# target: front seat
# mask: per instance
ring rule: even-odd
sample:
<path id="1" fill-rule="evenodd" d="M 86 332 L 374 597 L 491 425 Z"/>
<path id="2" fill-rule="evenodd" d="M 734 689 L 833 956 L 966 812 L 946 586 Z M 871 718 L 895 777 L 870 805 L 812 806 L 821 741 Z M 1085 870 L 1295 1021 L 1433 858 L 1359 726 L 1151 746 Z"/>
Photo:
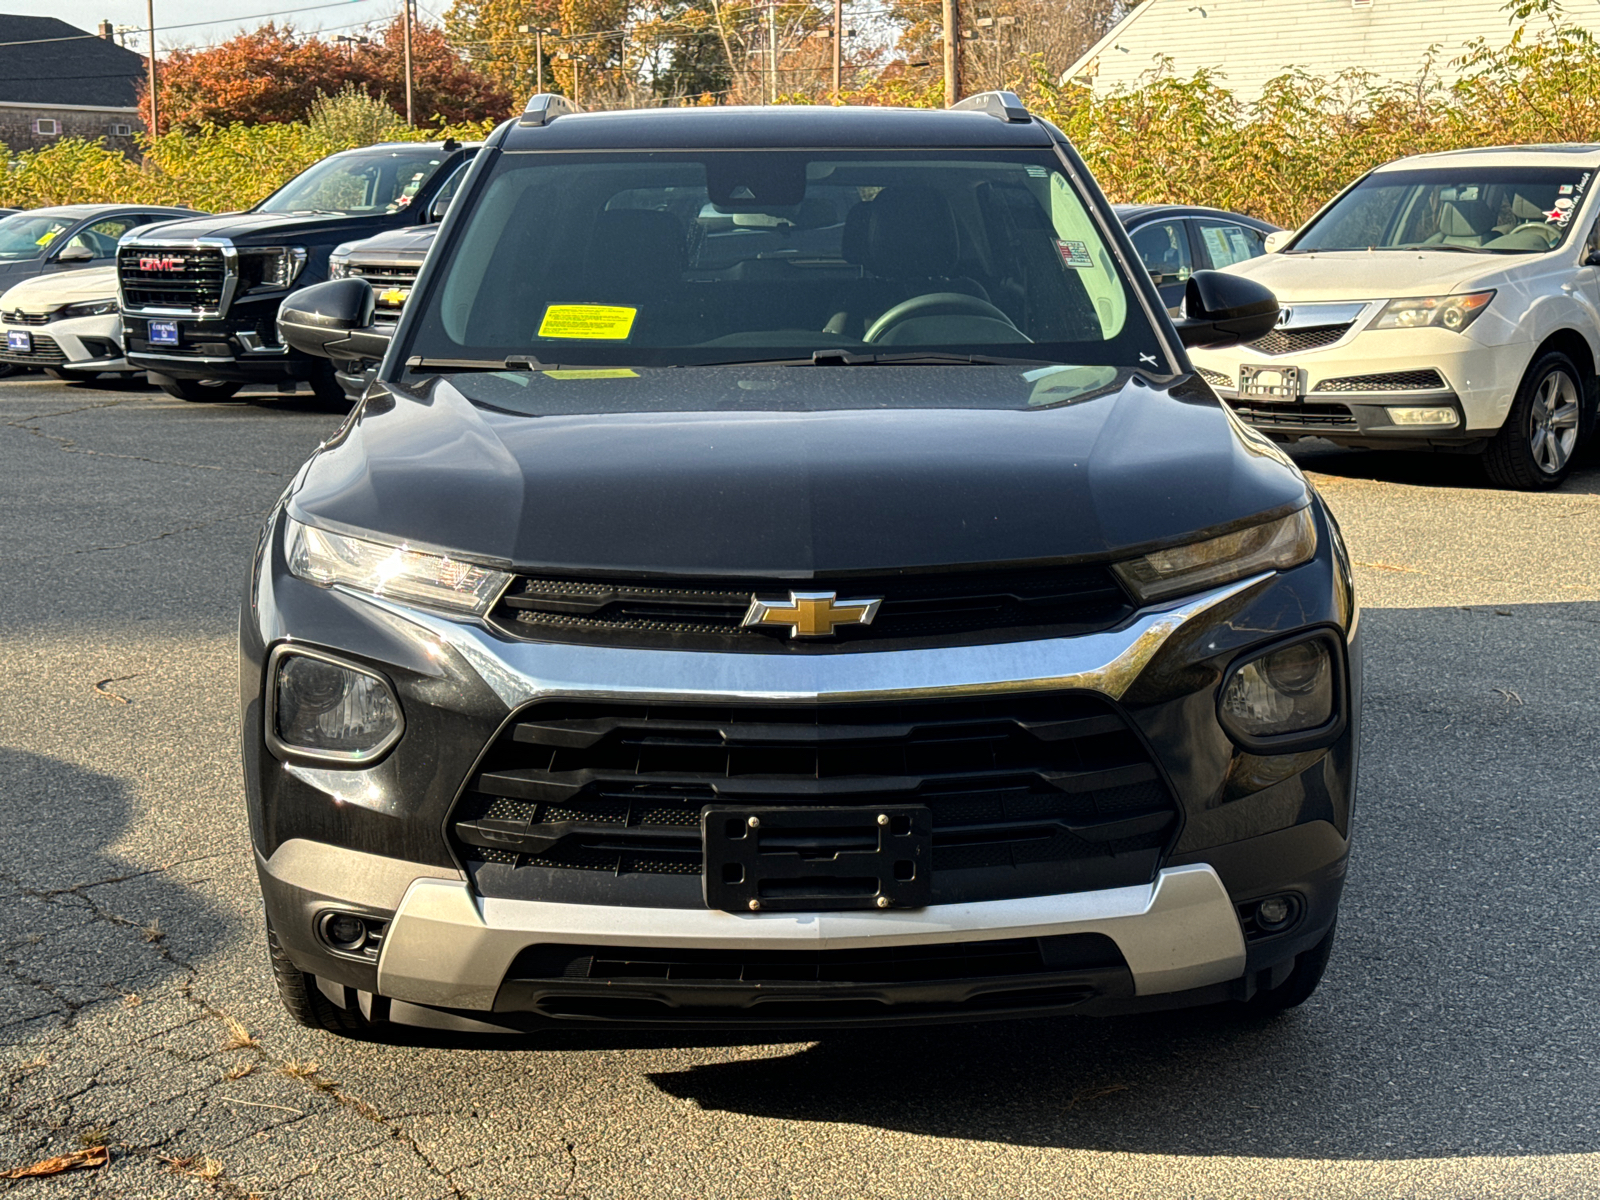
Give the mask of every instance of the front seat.
<path id="1" fill-rule="evenodd" d="M 954 212 L 946 196 L 932 188 L 917 186 L 887 187 L 872 200 L 855 205 L 847 216 L 842 236 L 843 258 L 864 267 L 864 279 L 836 304 L 837 310 L 824 327 L 826 331 L 860 336 L 876 318 L 904 300 L 930 293 L 963 293 L 988 302 L 990 293 L 977 281 L 959 274 L 960 237 Z"/>
<path id="2" fill-rule="evenodd" d="M 1441 207 L 1438 239 L 1427 239 L 1435 244 L 1470 246 L 1481 246 L 1485 239 L 1485 234 L 1491 230 L 1492 218 L 1485 205 L 1474 201 L 1445 201 Z"/>

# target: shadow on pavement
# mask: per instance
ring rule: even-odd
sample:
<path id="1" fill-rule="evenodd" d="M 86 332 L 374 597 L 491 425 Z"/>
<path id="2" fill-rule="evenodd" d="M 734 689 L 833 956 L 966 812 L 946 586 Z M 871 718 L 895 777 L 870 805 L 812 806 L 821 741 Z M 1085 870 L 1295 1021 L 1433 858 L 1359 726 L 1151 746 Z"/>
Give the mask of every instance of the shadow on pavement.
<path id="1" fill-rule="evenodd" d="M 1407 451 L 1374 451 L 1343 449 L 1315 438 L 1286 445 L 1286 449 L 1304 471 L 1347 478 L 1414 486 L 1455 489 L 1498 490 L 1485 476 L 1481 461 L 1477 455 Z M 1600 494 L 1600 437 L 1579 450 L 1574 471 L 1555 493 L 1585 495 Z"/>

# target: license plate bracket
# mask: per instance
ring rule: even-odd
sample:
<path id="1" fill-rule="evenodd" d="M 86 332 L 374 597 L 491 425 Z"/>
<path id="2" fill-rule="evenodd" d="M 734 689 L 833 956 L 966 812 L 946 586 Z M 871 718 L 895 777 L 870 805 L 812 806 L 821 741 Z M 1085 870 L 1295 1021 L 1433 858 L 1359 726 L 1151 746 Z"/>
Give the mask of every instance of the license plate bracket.
<path id="1" fill-rule="evenodd" d="M 1304 370 L 1295 366 L 1240 364 L 1238 394 L 1240 398 L 1282 403 L 1296 403 L 1303 398 L 1306 379 Z"/>
<path id="2" fill-rule="evenodd" d="M 23 330 L 8 330 L 7 335 L 7 351 L 15 353 L 31 353 L 33 348 L 31 333 Z"/>
<path id="3" fill-rule="evenodd" d="M 701 815 L 705 865 L 702 884 L 707 907 L 732 912 L 769 911 L 825 911 L 923 907 L 931 901 L 932 817 L 926 805 L 782 807 L 727 804 L 705 806 Z"/>
<path id="4" fill-rule="evenodd" d="M 165 346 L 179 346 L 179 330 L 177 321 L 157 321 L 151 320 L 149 324 L 149 340 L 152 345 Z"/>

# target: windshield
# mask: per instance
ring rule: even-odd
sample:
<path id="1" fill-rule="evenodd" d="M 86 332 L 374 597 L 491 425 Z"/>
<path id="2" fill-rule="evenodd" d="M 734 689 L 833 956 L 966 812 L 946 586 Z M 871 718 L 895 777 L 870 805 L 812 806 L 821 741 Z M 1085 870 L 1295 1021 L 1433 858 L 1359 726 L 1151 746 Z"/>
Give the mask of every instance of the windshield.
<path id="1" fill-rule="evenodd" d="M 837 361 L 954 357 L 1155 367 L 1166 358 L 1085 206 L 1049 151 L 753 151 L 505 155 L 422 305 L 401 359 L 500 361 L 522 355 L 543 363 L 662 366 L 765 361 L 808 361 L 820 350 Z"/>
<path id="2" fill-rule="evenodd" d="M 56 237 L 75 223 L 75 219 L 42 215 L 18 214 L 0 220 L 0 261 L 20 261 L 40 257 Z"/>
<path id="3" fill-rule="evenodd" d="M 354 214 L 391 213 L 408 206 L 445 157 L 437 148 L 397 148 L 389 150 L 342 154 L 328 158 L 307 169 L 257 206 L 254 211 L 274 213 L 327 212 Z"/>
<path id="4" fill-rule="evenodd" d="M 1353 250 L 1432 250 L 1522 254 L 1544 253 L 1562 242 L 1592 180 L 1593 171 L 1580 167 L 1473 167 L 1464 163 L 1461 167 L 1379 172 L 1343 196 L 1296 240 L 1290 252 Z"/>

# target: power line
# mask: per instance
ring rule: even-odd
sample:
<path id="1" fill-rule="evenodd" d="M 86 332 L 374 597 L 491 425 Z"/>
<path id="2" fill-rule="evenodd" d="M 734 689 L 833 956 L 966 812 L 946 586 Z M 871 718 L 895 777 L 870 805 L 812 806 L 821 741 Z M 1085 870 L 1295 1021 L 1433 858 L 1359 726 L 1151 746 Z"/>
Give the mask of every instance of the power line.
<path id="1" fill-rule="evenodd" d="M 287 10 L 176 24 L 157 26 L 155 32 L 159 33 L 174 30 L 256 20 L 268 20 L 278 17 L 331 8 L 344 8 L 362 0 L 326 0 L 326 2 Z M 85 33 L 63 37 L 9 42 L 0 42 L 0 48 L 64 42 L 79 40 L 100 40 L 98 34 Z M 371 23 L 383 18 L 374 16 L 367 21 L 355 22 L 355 25 Z M 137 32 L 146 33 L 146 29 L 141 27 Z M 347 25 L 339 28 L 354 27 Z"/>

